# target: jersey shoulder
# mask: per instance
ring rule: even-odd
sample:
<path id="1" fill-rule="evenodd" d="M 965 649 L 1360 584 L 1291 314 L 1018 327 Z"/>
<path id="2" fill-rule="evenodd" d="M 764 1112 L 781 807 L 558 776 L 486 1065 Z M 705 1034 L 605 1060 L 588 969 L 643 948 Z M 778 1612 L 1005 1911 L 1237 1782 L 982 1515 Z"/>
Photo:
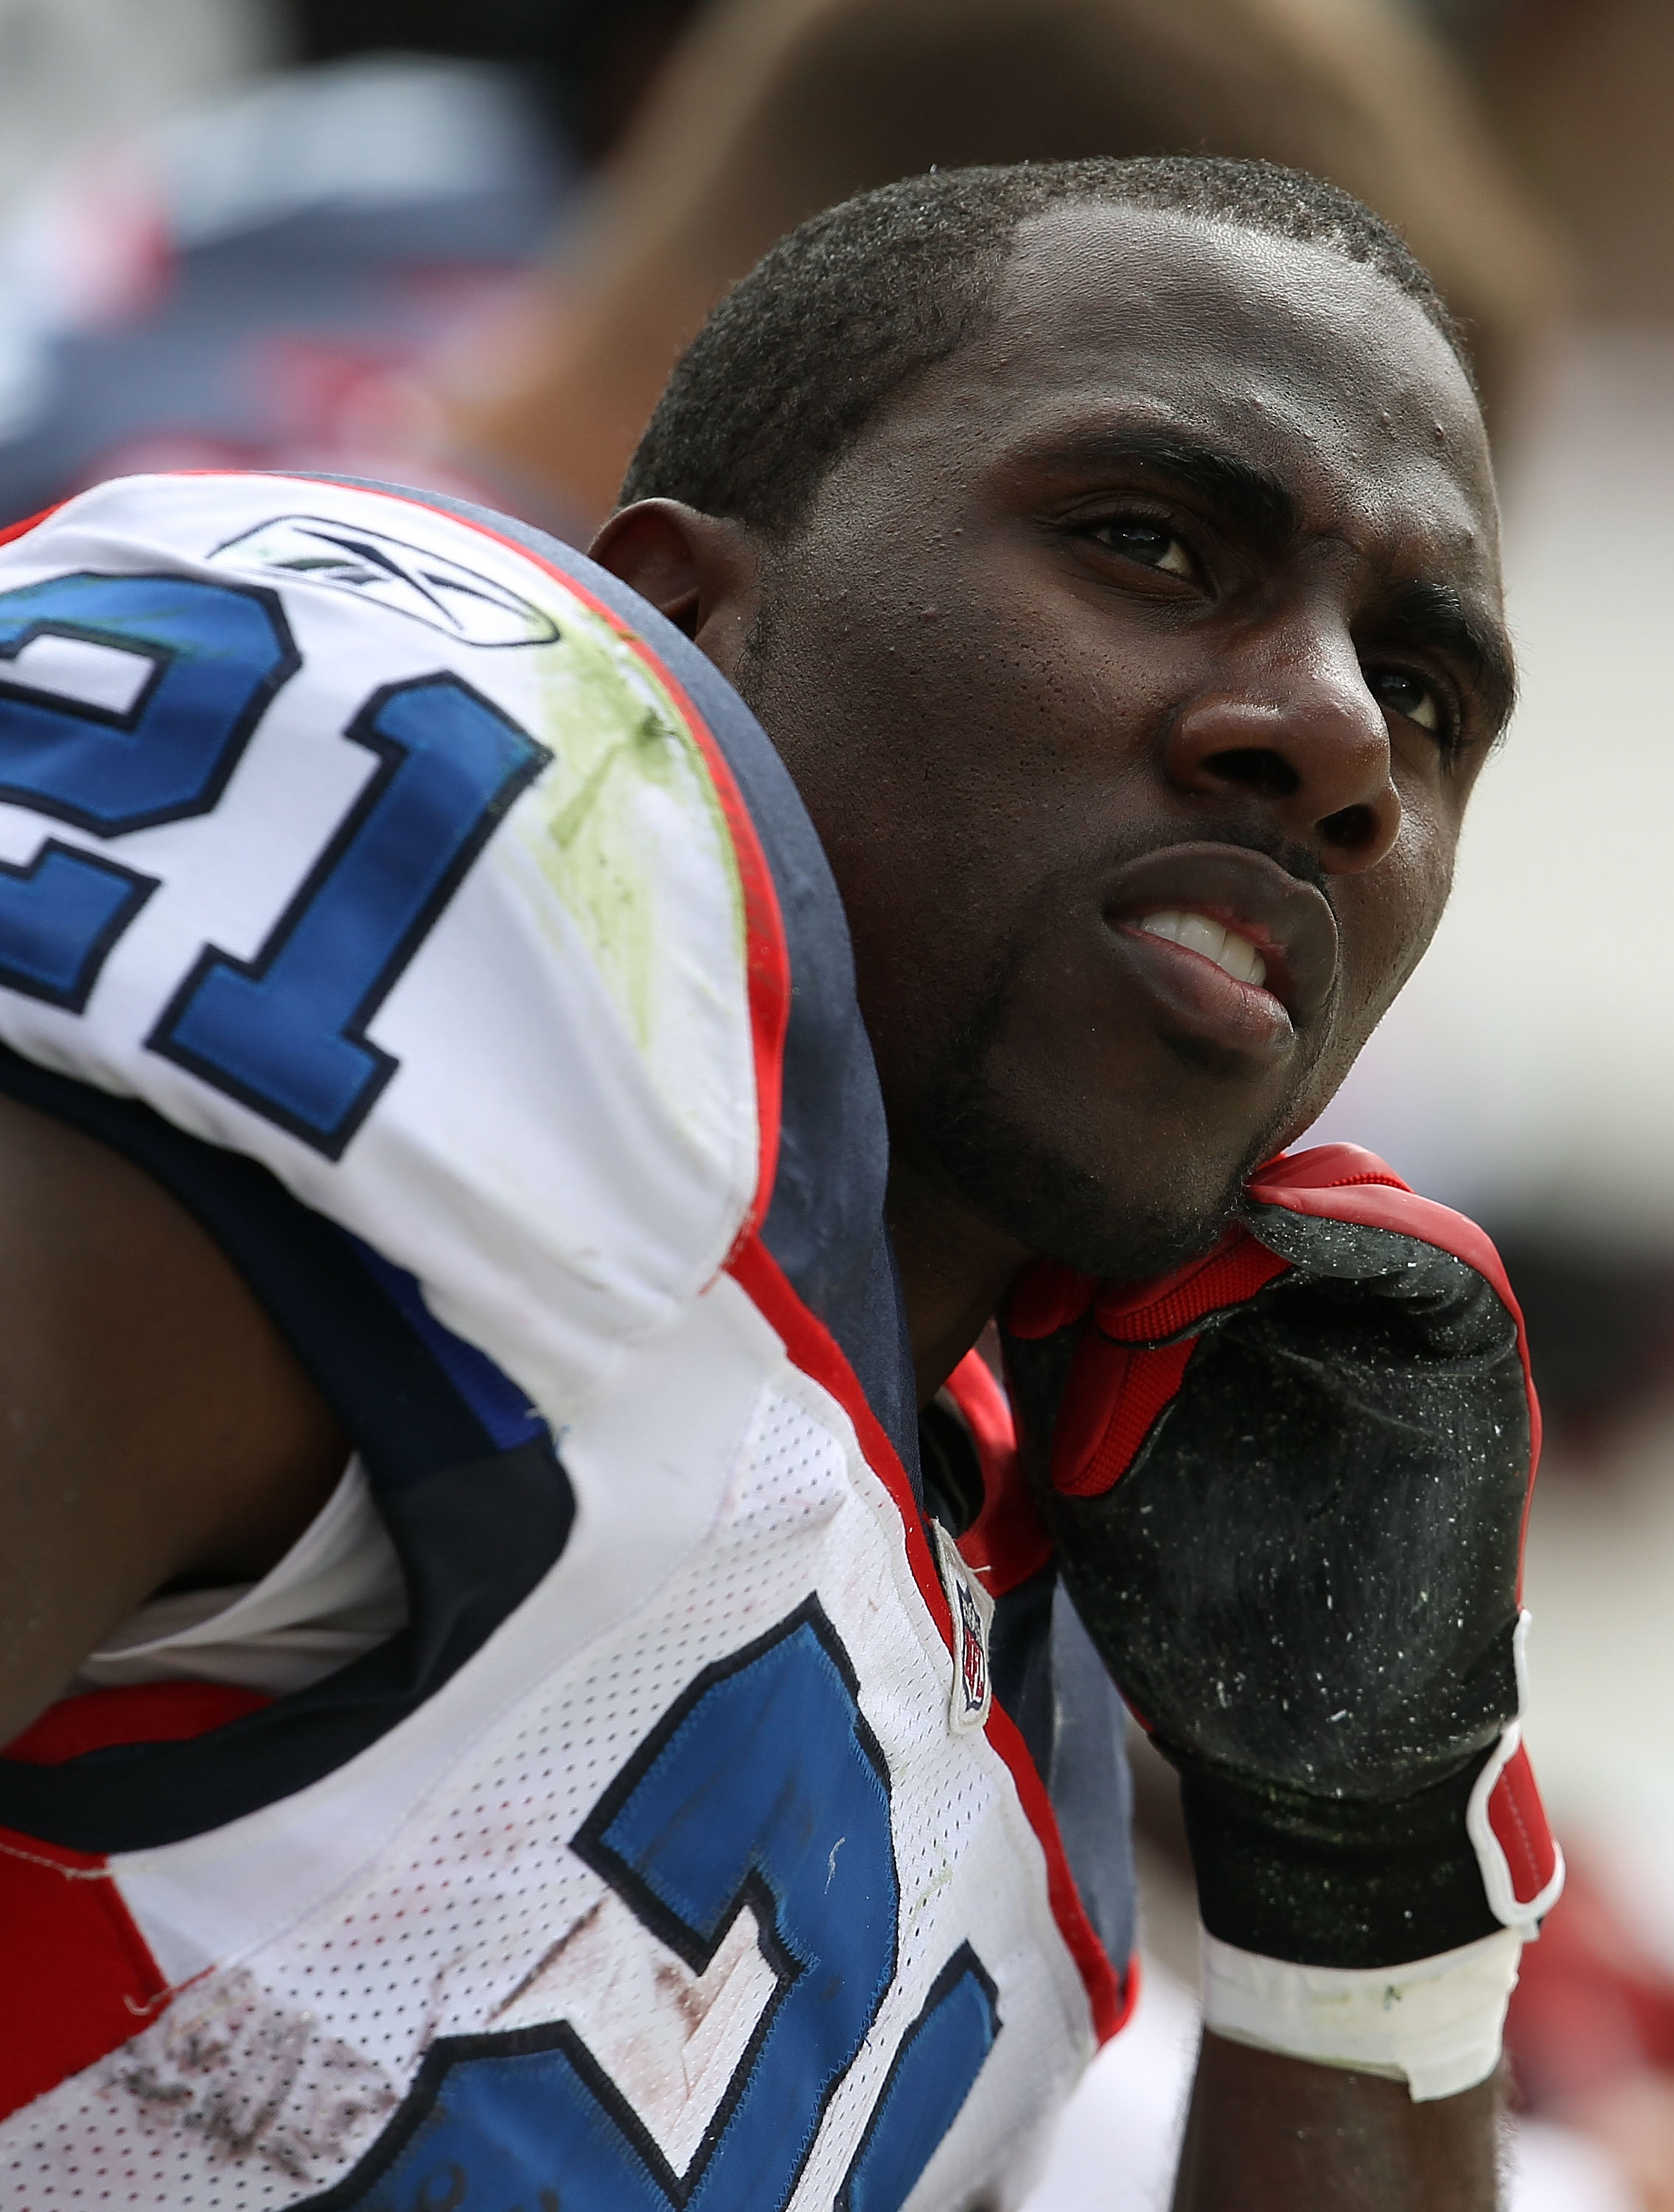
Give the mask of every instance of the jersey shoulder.
<path id="1" fill-rule="evenodd" d="M 552 1418 L 586 1392 L 616 1348 L 647 1334 L 707 1282 L 771 1203 L 791 963 L 768 843 L 793 846 L 792 873 L 822 872 L 816 842 L 748 711 L 683 638 L 579 556 L 496 518 L 385 487 L 234 474 L 123 479 L 70 501 L 0 548 L 0 1042 L 30 1061 L 146 1106 L 188 1135 L 245 1155 L 418 1282 L 437 1317 L 512 1370 Z M 834 891 L 815 931 L 843 934 Z"/>

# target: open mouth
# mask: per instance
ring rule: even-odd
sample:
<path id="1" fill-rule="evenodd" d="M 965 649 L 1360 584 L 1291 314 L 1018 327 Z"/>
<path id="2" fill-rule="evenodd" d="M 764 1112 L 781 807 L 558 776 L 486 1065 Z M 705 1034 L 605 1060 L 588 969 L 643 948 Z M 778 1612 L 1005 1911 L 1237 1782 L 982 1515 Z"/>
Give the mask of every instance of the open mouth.
<path id="1" fill-rule="evenodd" d="M 1141 917 L 1133 926 L 1143 933 L 1166 939 L 1202 956 L 1237 981 L 1259 988 L 1266 982 L 1267 963 L 1251 939 L 1207 915 L 1191 910 L 1166 909 Z"/>
<path id="2" fill-rule="evenodd" d="M 1103 888 L 1104 917 L 1131 982 L 1146 995 L 1168 1032 L 1263 1060 L 1287 1052 L 1323 1014 L 1332 994 L 1339 954 L 1335 916 L 1325 895 L 1260 852 L 1224 842 L 1195 842 L 1155 848 L 1117 869 Z"/>

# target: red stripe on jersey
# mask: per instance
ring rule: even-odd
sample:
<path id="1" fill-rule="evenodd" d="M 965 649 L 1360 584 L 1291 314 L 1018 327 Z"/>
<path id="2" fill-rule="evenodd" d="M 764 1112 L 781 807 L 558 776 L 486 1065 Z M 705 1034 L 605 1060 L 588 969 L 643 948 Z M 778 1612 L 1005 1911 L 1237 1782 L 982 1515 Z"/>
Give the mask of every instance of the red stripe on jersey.
<path id="1" fill-rule="evenodd" d="M 101 1858 L 0 1827 L 0 1928 L 4 1933 L 7 2013 L 11 2032 L 0 2039 L 0 2118 L 28 2103 L 133 2039 L 173 1995 Z M 255 1692 L 207 1683 L 179 1680 L 97 1691 L 60 1701 L 4 1750 L 6 1758 L 51 1765 L 116 1744 L 181 1740 L 204 1733 L 272 1700 Z"/>
<path id="2" fill-rule="evenodd" d="M 780 1337 L 793 1364 L 830 1394 L 849 1416 L 866 1462 L 883 1483 L 900 1516 L 908 1562 L 921 1599 L 949 1654 L 955 1650 L 952 1623 L 943 1585 L 931 1553 L 927 1533 L 907 1474 L 845 1355 L 822 1323 L 804 1305 L 759 1237 L 753 1235 L 729 1261 L 729 1272 Z M 1006 1766 L 1044 1856 L 1049 1901 L 1056 1923 L 1085 1986 L 1095 2033 L 1101 2042 L 1115 2033 L 1128 2016 L 1132 1997 L 1112 1966 L 1089 1921 L 1073 1880 L 1046 1790 L 1016 1726 L 996 1702 L 986 1726 L 987 1740 Z M 1137 1988 L 1131 1966 L 1125 1983 Z"/>
<path id="3" fill-rule="evenodd" d="M 33 514 L 0 529 L 0 545 L 9 544 L 54 515 L 65 502 L 61 501 L 54 503 Z"/>
<path id="4" fill-rule="evenodd" d="M 170 1991 L 100 1859 L 0 1828 L 0 1926 L 5 1929 L 7 2011 L 10 2032 L 0 2039 L 0 2118 L 19 2108 L 131 2039 L 167 2000 Z"/>
<path id="5" fill-rule="evenodd" d="M 181 1741 L 198 1736 L 273 1702 L 269 1695 L 249 1689 L 207 1681 L 173 1680 L 100 1689 L 64 1698 L 51 1707 L 0 1753 L 0 1758 L 33 1765 L 56 1765 L 111 1746 Z"/>
<path id="6" fill-rule="evenodd" d="M 978 1518 L 958 1543 L 967 1564 L 983 1577 L 990 1595 L 999 1598 L 1044 1568 L 1052 1558 L 1053 1545 L 1038 1515 L 1023 1475 L 1010 1402 L 979 1352 L 972 1351 L 957 1364 L 945 1386 L 969 1429 L 984 1476 L 984 1504 Z M 1089 1990 L 1100 2035 L 1106 2040 L 1125 2026 L 1138 2002 L 1142 1965 L 1135 1952 L 1121 1977 L 1119 2001 L 1114 2011 L 1100 2015 L 1101 1996 Z"/>

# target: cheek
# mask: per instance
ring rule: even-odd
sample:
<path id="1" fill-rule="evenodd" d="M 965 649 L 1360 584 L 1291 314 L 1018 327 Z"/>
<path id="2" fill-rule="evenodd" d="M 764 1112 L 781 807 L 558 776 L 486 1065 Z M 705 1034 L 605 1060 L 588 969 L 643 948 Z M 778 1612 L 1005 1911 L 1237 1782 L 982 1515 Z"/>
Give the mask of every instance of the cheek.
<path id="1" fill-rule="evenodd" d="M 1409 805 L 1400 839 L 1386 860 L 1365 877 L 1344 880 L 1338 906 L 1345 950 L 1342 994 L 1335 1028 L 1353 1056 L 1412 974 L 1428 948 L 1444 911 L 1452 881 L 1458 828 L 1440 823 L 1427 812 Z"/>
<path id="2" fill-rule="evenodd" d="M 833 623 L 829 610 L 812 614 L 801 659 L 822 672 L 792 698 L 763 699 L 762 711 L 808 804 L 864 929 L 913 915 L 922 945 L 970 931 L 1004 933 L 1004 909 L 1029 899 L 1031 885 L 1059 872 L 1085 842 L 1089 805 L 1109 808 L 1111 712 L 1082 679 L 1065 681 L 1070 662 L 1036 627 L 997 617 L 949 592 L 918 607 L 869 608 L 864 623 Z"/>
<path id="3" fill-rule="evenodd" d="M 848 911 L 865 1018 L 887 1073 L 923 1064 L 981 1001 L 1010 946 L 1034 931 L 1057 884 L 1097 877 L 1126 829 L 1155 806 L 1152 734 L 1163 714 L 1157 658 L 1111 640 L 1111 624 L 1062 592 L 1042 592 L 1014 568 L 998 578 L 946 552 L 915 562 L 822 558 L 817 580 L 798 574 L 775 603 L 770 628 L 774 650 L 750 686 L 750 697 L 795 777 L 833 866 Z"/>

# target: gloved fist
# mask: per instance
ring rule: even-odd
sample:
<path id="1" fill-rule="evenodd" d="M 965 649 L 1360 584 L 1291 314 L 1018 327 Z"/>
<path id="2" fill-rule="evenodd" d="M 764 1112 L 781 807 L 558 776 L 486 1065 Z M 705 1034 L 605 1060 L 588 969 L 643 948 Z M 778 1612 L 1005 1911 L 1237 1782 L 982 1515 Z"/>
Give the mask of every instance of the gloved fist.
<path id="1" fill-rule="evenodd" d="M 1562 1872 L 1518 1736 L 1520 1553 L 1539 1428 L 1517 1308 L 1491 1243 L 1458 1214 L 1419 1198 L 1370 1154 L 1334 1145 L 1271 1164 L 1249 1184 L 1238 1224 L 1212 1254 L 1160 1283 L 1107 1288 L 1044 1263 L 1022 1278 L 1004 1316 L 1006 1352 L 1029 1479 L 1082 1618 L 1134 1711 L 1179 1770 L 1205 1929 L 1255 1966 L 1275 1961 L 1350 1976 L 1460 1953 L 1509 1927 L 1528 1934 L 1556 1896 Z M 1251 2002 L 1299 2003 L 1296 1984 Z"/>

